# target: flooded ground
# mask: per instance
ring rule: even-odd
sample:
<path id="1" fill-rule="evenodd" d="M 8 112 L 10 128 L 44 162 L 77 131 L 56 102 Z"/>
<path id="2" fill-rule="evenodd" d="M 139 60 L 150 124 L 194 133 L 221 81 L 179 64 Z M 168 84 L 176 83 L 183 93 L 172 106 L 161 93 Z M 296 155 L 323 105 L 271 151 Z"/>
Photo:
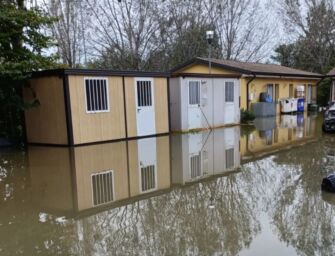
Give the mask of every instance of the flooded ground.
<path id="1" fill-rule="evenodd" d="M 238 126 L 197 133 L 177 135 L 72 148 L 31 147 L 26 151 L 0 151 L 0 255 L 304 255 L 335 255 L 335 195 L 320 192 L 320 184 L 323 177 L 335 170 L 335 135 L 322 135 L 320 117 L 312 116 L 283 116 L 277 119 L 260 119 L 255 122 L 256 128 Z"/>

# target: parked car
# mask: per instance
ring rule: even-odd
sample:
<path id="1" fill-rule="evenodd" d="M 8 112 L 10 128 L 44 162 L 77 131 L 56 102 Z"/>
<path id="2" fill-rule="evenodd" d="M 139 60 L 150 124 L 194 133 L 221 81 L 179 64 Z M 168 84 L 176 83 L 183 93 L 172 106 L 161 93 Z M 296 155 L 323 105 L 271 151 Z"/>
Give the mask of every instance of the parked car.
<path id="1" fill-rule="evenodd" d="M 330 108 L 325 111 L 323 124 L 322 127 L 323 131 L 326 132 L 335 132 L 335 105 L 332 105 Z"/>

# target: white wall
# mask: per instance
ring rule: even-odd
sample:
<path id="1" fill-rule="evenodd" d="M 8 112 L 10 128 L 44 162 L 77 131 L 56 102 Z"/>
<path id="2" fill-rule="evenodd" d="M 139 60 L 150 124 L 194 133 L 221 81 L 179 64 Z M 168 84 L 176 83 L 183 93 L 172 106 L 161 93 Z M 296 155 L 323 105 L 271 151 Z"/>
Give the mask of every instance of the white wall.
<path id="1" fill-rule="evenodd" d="M 180 96 L 177 95 L 178 91 L 173 91 L 170 89 L 170 106 L 171 116 L 175 115 L 171 120 L 172 127 L 172 131 L 184 130 L 188 130 L 188 85 L 189 81 L 201 81 L 201 123 L 202 127 L 197 128 L 204 128 L 215 127 L 230 124 L 238 124 L 240 119 L 240 110 L 239 106 L 240 90 L 240 84 L 239 79 L 212 78 L 205 78 L 197 77 L 193 78 L 189 77 L 184 78 L 180 77 L 178 81 L 176 78 L 170 83 L 170 87 L 171 88 L 172 83 L 174 88 L 180 88 Z M 234 81 L 234 108 L 235 112 L 234 117 L 234 122 L 227 122 L 225 115 L 225 81 Z M 175 111 L 180 111 L 180 120 L 175 119 L 176 115 Z M 176 81 L 179 83 L 180 87 L 175 85 Z M 213 103 L 214 105 L 214 121 L 213 118 Z"/>

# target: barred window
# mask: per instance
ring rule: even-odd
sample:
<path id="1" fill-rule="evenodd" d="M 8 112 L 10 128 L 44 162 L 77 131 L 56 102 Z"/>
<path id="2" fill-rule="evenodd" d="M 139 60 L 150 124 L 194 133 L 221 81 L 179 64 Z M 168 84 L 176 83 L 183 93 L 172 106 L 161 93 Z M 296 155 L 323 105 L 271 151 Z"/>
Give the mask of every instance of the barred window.
<path id="1" fill-rule="evenodd" d="M 103 171 L 105 172 L 95 173 L 97 174 L 92 174 L 91 178 L 92 182 L 93 200 L 93 205 L 95 206 L 103 204 L 110 202 L 114 200 L 113 179 L 113 172 L 111 171 Z"/>
<path id="2" fill-rule="evenodd" d="M 191 174 L 191 178 L 195 178 L 201 176 L 201 157 L 200 152 L 198 155 L 194 155 L 190 157 L 190 164 Z"/>
<path id="3" fill-rule="evenodd" d="M 225 102 L 234 102 L 234 82 L 225 82 Z"/>
<path id="4" fill-rule="evenodd" d="M 156 165 L 148 165 L 150 166 L 142 167 L 141 168 L 141 186 L 142 192 L 143 192 L 155 189 L 156 187 L 155 167 L 155 166 Z"/>
<path id="5" fill-rule="evenodd" d="M 234 166 L 234 148 L 230 148 L 232 149 L 227 149 L 225 150 L 226 162 L 226 169 L 228 169 L 228 170 L 233 168 Z"/>
<path id="6" fill-rule="evenodd" d="M 199 105 L 200 103 L 200 81 L 189 81 L 189 104 L 192 105 Z"/>
<path id="7" fill-rule="evenodd" d="M 152 106 L 152 98 L 151 81 L 137 81 L 137 102 L 139 107 Z"/>
<path id="8" fill-rule="evenodd" d="M 87 78 L 85 80 L 86 102 L 86 108 L 87 112 L 108 112 L 109 110 L 108 96 L 107 79 L 93 79 Z"/>

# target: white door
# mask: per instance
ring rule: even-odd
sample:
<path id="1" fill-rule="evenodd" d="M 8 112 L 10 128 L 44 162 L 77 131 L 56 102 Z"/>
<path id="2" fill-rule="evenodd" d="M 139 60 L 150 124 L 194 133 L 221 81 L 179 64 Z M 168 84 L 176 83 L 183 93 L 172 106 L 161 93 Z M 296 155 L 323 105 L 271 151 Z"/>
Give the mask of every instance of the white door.
<path id="1" fill-rule="evenodd" d="M 235 153 L 234 155 L 235 149 L 234 151 L 235 145 L 235 128 L 231 127 L 230 128 L 226 128 L 224 129 L 224 133 L 225 155 L 225 170 L 229 170 L 234 169 L 235 165 Z"/>
<path id="2" fill-rule="evenodd" d="M 156 133 L 155 124 L 154 98 L 154 92 L 153 79 L 149 78 L 136 78 L 135 81 L 135 86 L 136 108 L 137 132 L 137 136 L 142 136 L 151 135 Z"/>
<path id="3" fill-rule="evenodd" d="M 203 116 L 201 115 L 200 102 L 201 93 L 200 89 L 201 85 L 201 81 L 188 81 L 188 129 L 202 128 L 201 117 Z"/>
<path id="4" fill-rule="evenodd" d="M 202 176 L 202 156 L 203 138 L 202 133 L 197 133 L 193 134 L 189 134 L 188 136 L 189 148 L 189 174 L 190 180 L 193 180 L 198 178 Z"/>
<path id="5" fill-rule="evenodd" d="M 235 123 L 235 114 L 236 116 L 235 109 L 235 89 L 234 82 L 232 81 L 226 81 L 225 84 L 224 88 L 225 96 L 224 113 L 225 121 L 224 123 L 227 124 Z"/>
<path id="6" fill-rule="evenodd" d="M 157 189 L 157 165 L 156 161 L 157 157 L 156 152 L 156 137 L 141 139 L 137 141 L 138 145 L 138 155 L 139 177 L 139 182 L 140 192 L 143 193 L 149 192 Z"/>

